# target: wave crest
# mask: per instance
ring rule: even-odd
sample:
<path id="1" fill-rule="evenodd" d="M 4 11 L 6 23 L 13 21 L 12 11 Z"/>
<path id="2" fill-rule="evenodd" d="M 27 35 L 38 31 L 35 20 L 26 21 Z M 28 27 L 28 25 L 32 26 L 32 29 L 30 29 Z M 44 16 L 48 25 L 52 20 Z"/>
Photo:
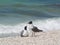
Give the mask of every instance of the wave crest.
<path id="1" fill-rule="evenodd" d="M 34 22 L 32 23 L 40 29 L 44 31 L 55 30 L 60 30 L 60 18 L 52 18 L 54 19 L 50 18 L 52 19 L 39 20 L 33 21 Z M 20 33 L 21 29 L 22 31 L 23 29 L 26 24 L 27 23 L 19 23 L 21 24 L 12 25 L 14 26 L 10 25 L 4 25 L 0 24 L 0 33 Z"/>

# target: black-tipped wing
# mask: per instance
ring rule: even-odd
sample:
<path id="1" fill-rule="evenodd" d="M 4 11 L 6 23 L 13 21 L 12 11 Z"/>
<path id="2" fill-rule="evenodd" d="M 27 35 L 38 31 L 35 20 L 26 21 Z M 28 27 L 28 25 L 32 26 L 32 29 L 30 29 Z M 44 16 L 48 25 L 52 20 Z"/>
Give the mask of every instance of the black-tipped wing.
<path id="1" fill-rule="evenodd" d="M 33 32 L 43 32 L 43 30 L 41 30 L 34 26 L 32 29 Z"/>

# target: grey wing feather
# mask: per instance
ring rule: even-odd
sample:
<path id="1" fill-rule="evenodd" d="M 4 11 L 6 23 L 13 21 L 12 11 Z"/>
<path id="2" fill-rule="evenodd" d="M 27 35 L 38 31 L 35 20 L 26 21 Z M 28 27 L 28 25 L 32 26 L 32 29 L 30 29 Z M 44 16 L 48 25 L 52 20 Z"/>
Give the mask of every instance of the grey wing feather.
<path id="1" fill-rule="evenodd" d="M 23 34 L 24 30 L 22 30 L 21 33 L 21 37 L 23 37 Z"/>

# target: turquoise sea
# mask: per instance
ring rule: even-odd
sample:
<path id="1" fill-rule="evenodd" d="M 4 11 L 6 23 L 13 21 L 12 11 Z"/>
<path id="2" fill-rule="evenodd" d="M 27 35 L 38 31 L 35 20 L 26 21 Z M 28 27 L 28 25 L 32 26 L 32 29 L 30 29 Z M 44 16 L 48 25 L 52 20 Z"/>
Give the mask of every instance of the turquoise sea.
<path id="1" fill-rule="evenodd" d="M 17 35 L 19 34 L 22 29 L 23 31 L 23 27 L 28 23 L 26 22 L 33 21 L 33 24 L 38 27 L 38 28 L 44 30 L 42 31 L 56 30 L 60 30 L 60 1 L 58 0 L 0 0 L 0 37 L 5 37 Z"/>

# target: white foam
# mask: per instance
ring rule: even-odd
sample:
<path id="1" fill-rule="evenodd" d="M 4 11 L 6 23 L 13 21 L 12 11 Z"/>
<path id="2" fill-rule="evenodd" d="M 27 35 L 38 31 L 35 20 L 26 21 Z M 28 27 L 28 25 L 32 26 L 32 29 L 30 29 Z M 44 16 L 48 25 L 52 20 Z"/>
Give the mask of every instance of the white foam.
<path id="1" fill-rule="evenodd" d="M 35 21 L 34 25 L 35 25 L 40 29 L 45 30 L 43 31 L 55 30 L 60 30 L 60 18 L 54 18 L 52 19 L 40 20 Z"/>
<path id="2" fill-rule="evenodd" d="M 22 29 L 23 31 L 24 26 L 22 26 L 26 24 L 21 23 L 23 24 L 12 25 L 14 26 L 10 25 L 1 25 L 0 23 L 0 33 L 19 33 Z"/>
<path id="3" fill-rule="evenodd" d="M 53 30 L 60 30 L 60 18 L 56 19 L 58 18 L 53 19 L 55 18 L 52 19 L 40 20 L 33 21 L 34 25 L 38 27 L 40 29 L 44 31 Z M 22 23 L 18 24 L 11 26 L 13 25 L 4 25 L 0 24 L 0 34 L 3 33 L 20 33 L 21 29 L 22 31 L 27 22 L 26 23 Z"/>

